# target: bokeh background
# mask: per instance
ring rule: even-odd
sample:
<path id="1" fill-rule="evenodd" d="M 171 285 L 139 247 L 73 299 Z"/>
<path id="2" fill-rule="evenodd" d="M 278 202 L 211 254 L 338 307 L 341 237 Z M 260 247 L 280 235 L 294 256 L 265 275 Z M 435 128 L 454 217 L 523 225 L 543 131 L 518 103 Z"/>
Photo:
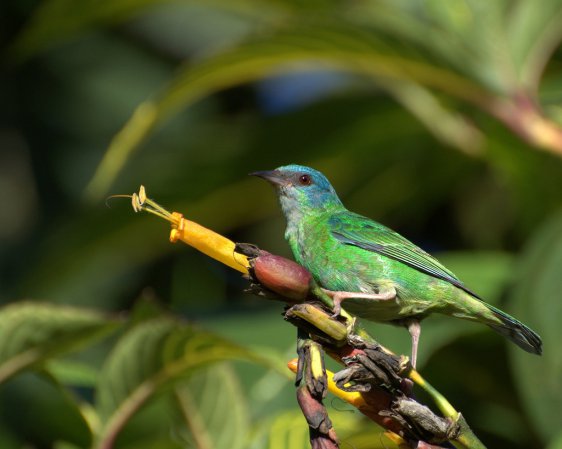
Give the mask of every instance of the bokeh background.
<path id="1" fill-rule="evenodd" d="M 295 330 L 281 319 L 282 307 L 244 293 L 247 283 L 235 272 L 181 244 L 169 244 L 167 223 L 145 214 L 134 214 L 127 199 L 105 200 L 110 194 L 131 194 L 144 184 L 151 199 L 239 242 L 251 242 L 276 254 L 291 255 L 283 238 L 284 222 L 270 186 L 246 174 L 291 163 L 310 165 L 326 173 L 348 208 L 388 225 L 437 256 L 473 290 L 535 329 L 545 339 L 542 359 L 525 353 L 484 327 L 438 316 L 427 319 L 422 329 L 419 364 L 423 374 L 458 408 L 489 448 L 561 448 L 562 384 L 562 129 L 562 2 L 558 0 L 353 1 L 243 0 L 188 1 L 138 0 L 28 1 L 6 0 L 1 5 L 2 70 L 0 78 L 0 301 L 3 306 L 26 299 L 126 315 L 133 309 L 160 309 L 232 341 L 286 361 L 294 356 Z M 197 393 L 191 412 L 201 417 L 200 427 L 170 426 L 171 405 L 160 398 L 141 410 L 116 443 L 116 447 L 307 448 L 306 424 L 298 414 L 290 379 L 260 364 L 216 364 L 191 376 L 188 387 Z M 96 381 L 120 335 L 113 336 L 65 357 L 88 374 L 81 377 L 36 367 L 0 385 L 0 444 L 4 447 L 89 447 L 92 437 L 79 414 L 96 402 Z M 346 445 L 364 448 L 387 447 L 376 428 L 338 401 L 330 399 L 331 415 Z M 404 329 L 369 325 L 369 329 L 385 346 L 408 354 L 410 340 Z M 4 332 L 2 349 L 16 337 Z"/>

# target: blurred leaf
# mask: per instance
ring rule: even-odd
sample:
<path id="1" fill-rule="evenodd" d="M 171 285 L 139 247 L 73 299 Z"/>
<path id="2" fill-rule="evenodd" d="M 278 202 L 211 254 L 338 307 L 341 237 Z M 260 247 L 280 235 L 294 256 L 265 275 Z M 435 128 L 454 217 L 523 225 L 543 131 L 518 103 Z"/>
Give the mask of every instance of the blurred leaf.
<path id="1" fill-rule="evenodd" d="M 552 53 L 559 44 L 562 37 L 562 3 L 558 0 L 542 0 L 539 9 L 535 1 L 528 0 L 516 2 L 512 11 L 507 29 L 508 33 L 508 41 L 510 45 L 513 58 L 519 73 L 519 78 L 521 85 L 533 92 L 537 89 L 544 69 Z"/>
<path id="2" fill-rule="evenodd" d="M 89 0 L 81 1 L 79 8 L 74 0 L 49 0 L 40 4 L 24 30 L 15 42 L 11 50 L 15 57 L 23 59 L 56 43 L 92 28 L 96 25 L 117 23 L 151 6 L 173 0 L 125 0 L 107 1 Z"/>
<path id="3" fill-rule="evenodd" d="M 185 442 L 187 447 L 215 449 L 241 449 L 246 447 L 250 427 L 247 398 L 242 391 L 238 383 L 235 372 L 225 363 L 220 363 L 194 373 L 186 383 L 178 386 L 175 393 L 182 418 L 182 424 L 177 430 L 178 436 Z"/>
<path id="4" fill-rule="evenodd" d="M 17 440 L 17 439 L 13 434 L 13 430 L 8 423 L 2 423 L 0 426 L 0 446 L 4 449 L 21 449 L 21 442 Z"/>
<path id="5" fill-rule="evenodd" d="M 553 438 L 546 448 L 547 449 L 562 449 L 562 432 L 559 432 L 555 438 Z"/>
<path id="6" fill-rule="evenodd" d="M 210 9 L 220 9 L 258 17 L 280 20 L 292 9 L 294 1 L 280 0 L 271 1 L 259 0 L 158 0 L 82 0 L 78 9 L 74 0 L 48 0 L 39 5 L 31 18 L 10 49 L 11 53 L 19 60 L 23 60 L 65 40 L 72 38 L 89 30 L 102 27 L 115 25 L 134 18 L 139 15 L 156 7 L 170 3 L 175 3 L 179 6 L 199 6 Z"/>
<path id="7" fill-rule="evenodd" d="M 6 306 L 0 310 L 0 383 L 5 381 L 19 372 L 45 361 L 49 358 L 69 352 L 103 337 L 116 328 L 118 322 L 109 320 L 107 316 L 101 313 L 82 309 L 31 302 L 21 302 Z"/>
<path id="8" fill-rule="evenodd" d="M 67 360 L 50 360 L 45 364 L 45 369 L 60 383 L 64 385 L 76 387 L 93 387 L 96 385 L 98 378 L 98 371 L 91 366 L 84 363 Z"/>
<path id="9" fill-rule="evenodd" d="M 252 441 L 248 445 L 248 449 L 306 449 L 310 448 L 308 427 L 306 421 L 299 409 L 294 409 L 280 413 L 269 419 L 261 421 L 258 425 L 257 431 Z"/>
<path id="10" fill-rule="evenodd" d="M 384 435 L 383 429 L 379 429 L 378 431 L 366 432 L 361 432 L 356 435 L 352 435 L 347 439 L 354 449 L 400 449 L 400 447 L 393 441 Z"/>
<path id="11" fill-rule="evenodd" d="M 517 282 L 513 294 L 514 310 L 519 318 L 539 333 L 543 339 L 544 349 L 542 357 L 534 357 L 514 347 L 511 352 L 516 382 L 521 396 L 526 406 L 529 418 L 534 424 L 536 429 L 545 441 L 551 440 L 559 430 L 562 401 L 562 353 L 559 348 L 562 337 L 562 327 L 559 320 L 562 315 L 562 302 L 560 298 L 562 283 L 561 277 L 562 257 L 562 214 L 558 213 L 542 227 L 537 230 L 535 236 L 524 253 L 518 268 Z"/>
<path id="12" fill-rule="evenodd" d="M 476 127 L 469 124 L 467 120 L 459 114 L 452 111 L 446 107 L 428 90 L 417 84 L 403 81 L 385 81 L 381 80 L 377 83 L 385 88 L 409 111 L 438 139 L 444 143 L 455 147 L 472 156 L 481 155 L 484 137 Z"/>
<path id="13" fill-rule="evenodd" d="M 247 447 L 251 449 L 310 449 L 308 426 L 302 412 L 295 406 L 293 410 L 281 412 L 270 419 L 260 421 L 252 441 Z M 348 405 L 339 404 L 330 406 L 332 396 L 328 395 L 324 402 L 329 408 L 329 414 L 340 441 L 351 447 L 359 449 L 393 449 L 399 447 L 383 435 L 383 429 L 377 425 L 364 419 L 362 415 L 351 408 L 345 409 Z"/>
<path id="14" fill-rule="evenodd" d="M 286 371 L 284 364 L 269 354 L 262 354 L 229 342 L 213 334 L 200 331 L 190 326 L 168 318 L 158 318 L 139 324 L 130 330 L 117 344 L 107 360 L 100 377 L 97 394 L 97 406 L 103 423 L 104 423 L 98 443 L 100 448 L 113 443 L 116 437 L 132 416 L 149 400 L 202 367 L 211 363 L 231 359 L 238 359 L 256 362 L 277 369 L 282 372 Z"/>
<path id="15" fill-rule="evenodd" d="M 92 434 L 77 400 L 74 395 L 43 374 L 27 372 L 21 374 L 2 385 L 0 392 L 0 419 L 20 441 L 19 447 L 52 447 L 56 441 L 64 441 L 83 448 L 89 447 L 92 440 Z"/>
<path id="16" fill-rule="evenodd" d="M 82 449 L 81 447 L 64 441 L 58 441 L 60 442 L 56 442 L 54 446 L 54 449 Z"/>
<path id="17" fill-rule="evenodd" d="M 488 100 L 485 91 L 477 85 L 447 69 L 434 66 L 421 60 L 412 52 L 398 52 L 376 36 L 352 27 L 334 23 L 330 26 L 298 27 L 267 36 L 261 36 L 189 67 L 184 68 L 156 99 L 141 103 L 127 123 L 113 139 L 93 178 L 88 185 L 86 194 L 92 199 L 98 199 L 105 194 L 133 152 L 152 132 L 159 124 L 190 104 L 218 90 L 256 80 L 275 73 L 298 69 L 326 67 L 377 78 L 384 77 L 400 80 L 408 80 L 439 88 L 469 101 L 486 104 Z"/>

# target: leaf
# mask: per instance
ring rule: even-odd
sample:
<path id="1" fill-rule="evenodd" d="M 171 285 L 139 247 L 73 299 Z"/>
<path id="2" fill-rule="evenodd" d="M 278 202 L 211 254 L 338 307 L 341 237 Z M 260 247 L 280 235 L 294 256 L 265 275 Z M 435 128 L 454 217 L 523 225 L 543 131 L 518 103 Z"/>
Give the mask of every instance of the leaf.
<path id="1" fill-rule="evenodd" d="M 100 313 L 88 310 L 27 301 L 8 305 L 0 310 L 0 384 L 20 372 L 43 362 L 50 358 L 69 352 L 94 341 L 108 334 L 117 327 L 117 322 Z"/>
<path id="2" fill-rule="evenodd" d="M 129 120 L 114 138 L 86 190 L 89 199 L 99 199 L 104 195 L 134 151 L 162 122 L 194 102 L 218 90 L 263 78 L 271 74 L 297 70 L 325 68 L 336 69 L 369 77 L 413 81 L 422 85 L 438 88 L 471 102 L 487 104 L 487 93 L 475 83 L 447 69 L 436 66 L 422 60 L 413 52 L 397 51 L 373 34 L 361 31 L 355 27 L 332 24 L 329 26 L 299 26 L 266 36 L 259 36 L 236 47 L 183 69 L 155 99 L 145 101 L 138 106 Z"/>
<path id="3" fill-rule="evenodd" d="M 97 384 L 98 372 L 94 367 L 84 363 L 67 360 L 49 360 L 45 366 L 46 370 L 59 382 L 64 385 L 78 387 L 93 387 Z"/>
<path id="4" fill-rule="evenodd" d="M 511 355 L 517 387 L 528 412 L 529 419 L 533 422 L 538 433 L 546 440 L 553 438 L 559 429 L 562 398 L 562 353 L 559 348 L 562 337 L 562 327 L 559 320 L 562 315 L 561 287 L 562 247 L 562 214 L 558 213 L 542 227 L 538 230 L 522 256 L 519 266 L 517 280 L 512 298 L 514 311 L 518 317 L 541 335 L 544 349 L 542 357 L 535 357 L 515 348 L 511 348 Z"/>
<path id="5" fill-rule="evenodd" d="M 461 115 L 450 110 L 441 104 L 435 95 L 428 90 L 417 84 L 404 81 L 387 81 L 380 80 L 378 84 L 388 90 L 390 94 L 421 122 L 435 137 L 444 143 L 455 147 L 472 156 L 480 155 L 484 138 L 477 128 L 469 124 Z"/>
<path id="6" fill-rule="evenodd" d="M 552 53 L 559 44 L 562 37 L 562 3 L 558 0 L 542 0 L 539 9 L 535 1 L 529 0 L 517 2 L 513 5 L 514 9 L 511 14 L 507 30 L 513 58 L 519 73 L 519 82 L 531 92 L 537 90 L 542 73 Z"/>
<path id="7" fill-rule="evenodd" d="M 562 449 L 562 432 L 559 432 L 555 438 L 550 442 L 546 448 L 547 449 Z"/>
<path id="8" fill-rule="evenodd" d="M 305 419 L 299 409 L 296 408 L 290 411 L 284 411 L 268 419 L 260 421 L 257 427 L 257 431 L 253 439 L 248 445 L 248 449 L 260 449 L 264 448 L 271 449 L 306 449 L 310 448 L 308 427 Z"/>
<path id="9" fill-rule="evenodd" d="M 51 447 L 55 441 L 65 441 L 83 448 L 91 446 L 92 437 L 91 431 L 75 395 L 59 385 L 43 373 L 23 373 L 5 384 L 0 391 L 0 421 L 15 435 L 21 440 L 19 447 Z"/>
<path id="10" fill-rule="evenodd" d="M 250 426 L 247 401 L 239 385 L 234 371 L 227 363 L 220 363 L 194 373 L 186 383 L 178 386 L 175 394 L 183 422 L 176 432 L 181 439 L 185 441 L 184 447 L 194 447 L 200 449 L 242 449 L 246 447 Z"/>
<path id="11" fill-rule="evenodd" d="M 49 0 L 40 4 L 31 18 L 10 48 L 10 52 L 16 59 L 21 61 L 64 41 L 97 27 L 112 26 L 133 19 L 137 16 L 159 6 L 175 2 L 179 6 L 200 6 L 208 8 L 231 10 L 240 13 L 255 16 L 262 14 L 266 17 L 270 16 L 272 12 L 276 12 L 280 20 L 289 9 L 289 2 L 277 1 L 272 3 L 261 0 L 231 0 L 227 2 L 206 0 L 193 0 L 180 2 L 176 0 L 82 0 L 78 9 L 74 0 Z"/>
<path id="12" fill-rule="evenodd" d="M 291 410 L 282 412 L 268 419 L 259 422 L 254 438 L 248 445 L 248 449 L 310 449 L 308 425 L 300 410 L 296 407 Z M 339 404 L 330 408 L 331 396 L 329 395 L 324 402 L 329 407 L 328 413 L 339 439 L 349 446 L 358 449 L 393 449 L 399 446 L 384 436 L 384 429 L 371 422 L 366 422 L 359 413 L 349 413 L 354 410 L 351 406 Z"/>
<path id="13" fill-rule="evenodd" d="M 265 354 L 258 353 L 230 342 L 213 334 L 204 332 L 169 318 L 158 318 L 139 324 L 133 328 L 119 341 L 104 365 L 98 386 L 97 407 L 103 424 L 97 447 L 109 447 L 130 418 L 152 397 L 167 390 L 177 382 L 184 379 L 198 369 L 211 363 L 231 359 L 237 359 L 257 362 L 284 372 L 284 364 Z"/>
<path id="14" fill-rule="evenodd" d="M 24 59 L 61 41 L 101 24 L 113 24 L 118 23 L 151 6 L 171 1 L 172 0 L 128 0 L 106 1 L 87 0 L 82 1 L 78 9 L 74 0 L 52 0 L 41 3 L 34 14 L 11 48 L 13 55 L 20 59 Z"/>

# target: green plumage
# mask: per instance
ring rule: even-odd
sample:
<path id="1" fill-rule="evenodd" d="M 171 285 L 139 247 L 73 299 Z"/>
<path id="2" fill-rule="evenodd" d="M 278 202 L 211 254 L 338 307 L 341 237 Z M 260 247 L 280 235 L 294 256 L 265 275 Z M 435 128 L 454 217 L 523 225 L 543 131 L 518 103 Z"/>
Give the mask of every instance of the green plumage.
<path id="1" fill-rule="evenodd" d="M 373 321 L 401 323 L 412 319 L 420 320 L 431 313 L 440 313 L 486 324 L 527 351 L 541 354 L 541 340 L 537 334 L 517 320 L 484 302 L 436 259 L 397 233 L 372 220 L 347 210 L 326 178 L 319 172 L 310 168 L 296 165 L 290 165 L 268 172 L 255 173 L 276 186 L 282 208 L 287 220 L 286 237 L 297 261 L 309 270 L 317 282 L 326 290 L 374 294 L 392 287 L 397 293 L 393 300 L 379 301 L 367 298 L 345 298 L 345 309 L 360 317 Z"/>

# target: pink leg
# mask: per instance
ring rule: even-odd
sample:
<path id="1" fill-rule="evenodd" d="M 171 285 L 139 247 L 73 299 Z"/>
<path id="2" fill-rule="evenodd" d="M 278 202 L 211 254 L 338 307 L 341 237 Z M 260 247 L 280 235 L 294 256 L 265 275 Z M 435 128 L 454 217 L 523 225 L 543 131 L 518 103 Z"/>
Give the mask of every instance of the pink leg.
<path id="1" fill-rule="evenodd" d="M 380 301 L 391 300 L 396 298 L 396 291 L 394 287 L 388 287 L 382 290 L 377 294 L 372 294 L 357 292 L 336 291 L 332 291 L 324 289 L 323 290 L 327 295 L 331 297 L 334 303 L 333 313 L 333 317 L 337 317 L 341 312 L 341 302 L 346 299 L 352 298 L 371 299 L 369 300 Z"/>
<path id="2" fill-rule="evenodd" d="M 411 358 L 411 363 L 414 369 L 416 368 L 417 354 L 419 339 L 421 331 L 421 326 L 419 320 L 410 320 L 407 325 L 407 328 L 411 336 L 412 345 Z"/>

